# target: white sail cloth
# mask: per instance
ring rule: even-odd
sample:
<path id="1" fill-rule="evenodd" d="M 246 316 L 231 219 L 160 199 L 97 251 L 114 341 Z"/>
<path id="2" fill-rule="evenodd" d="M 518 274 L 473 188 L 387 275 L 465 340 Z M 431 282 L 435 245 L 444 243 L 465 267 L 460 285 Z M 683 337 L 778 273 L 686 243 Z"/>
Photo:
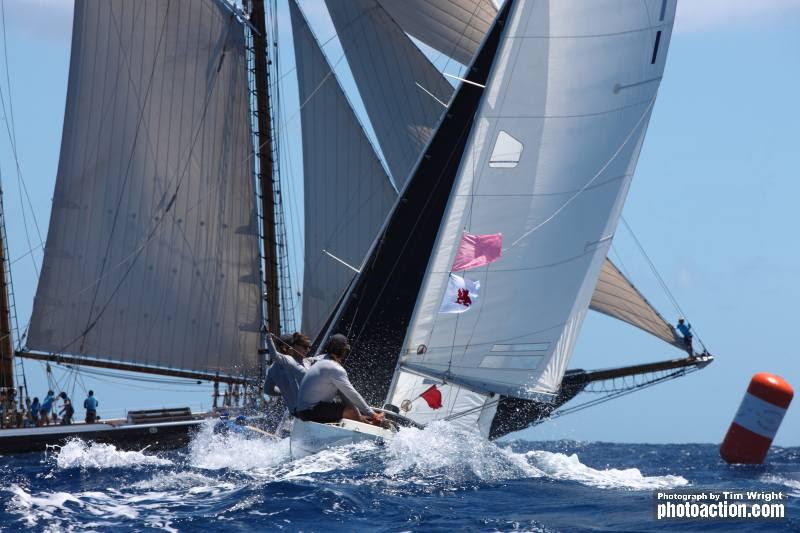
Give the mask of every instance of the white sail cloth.
<path id="1" fill-rule="evenodd" d="M 111 1 L 76 2 L 68 90 L 60 159 L 43 267 L 34 306 L 27 347 L 38 351 L 75 354 L 134 364 L 233 375 L 253 375 L 257 373 L 260 317 L 259 265 L 246 63 L 243 27 L 215 0 Z"/>
<path id="2" fill-rule="evenodd" d="M 448 102 L 453 92 L 452 87 L 419 50 L 376 0 L 326 0 L 329 11 L 366 109 L 397 186 L 402 186 L 445 109 L 434 97 L 443 102 Z M 590 304 L 591 309 L 633 325 L 671 344 L 676 343 L 673 329 L 613 264 L 606 259 Z M 495 9 L 490 1 L 482 8 L 486 10 Z M 480 32 L 488 31 L 488 25 L 481 25 Z M 372 159 L 372 154 L 365 154 L 365 158 Z M 433 96 L 424 92 L 422 88 L 431 92 Z"/>
<path id="3" fill-rule="evenodd" d="M 465 65 L 469 64 L 477 52 L 484 36 L 490 27 L 497 13 L 497 8 L 493 0 L 377 0 L 395 21 L 408 33 L 431 47 Z"/>
<path id="4" fill-rule="evenodd" d="M 635 166 L 663 69 L 674 16 L 675 2 L 658 0 L 625 3 L 568 1 L 538 2 L 516 0 L 513 11 L 442 226 L 406 341 L 401 367 L 476 390 L 529 399 L 556 393 L 601 270 Z M 480 281 L 483 293 L 468 312 L 456 316 L 437 313 L 461 232 L 480 233 L 502 232 L 507 246 L 500 261 L 470 272 L 471 278 Z M 491 166 L 492 153 L 509 145 L 497 143 L 502 131 L 522 146 L 513 165 Z M 403 383 L 405 372 L 397 377 L 389 400 L 397 405 L 416 394 L 416 388 Z"/>
<path id="5" fill-rule="evenodd" d="M 345 53 L 363 102 L 396 185 L 400 190 L 405 183 L 422 150 L 428 142 L 453 92 L 453 88 L 380 5 L 377 0 L 326 0 L 328 9 Z"/>
<path id="6" fill-rule="evenodd" d="M 396 197 L 396 193 L 387 174 L 353 112 L 347 99 L 306 21 L 294 1 L 289 1 L 297 68 L 303 145 L 305 243 L 302 330 L 314 336 L 320 331 L 336 303 L 355 273 L 323 252 L 323 249 L 351 265 L 358 267 Z"/>

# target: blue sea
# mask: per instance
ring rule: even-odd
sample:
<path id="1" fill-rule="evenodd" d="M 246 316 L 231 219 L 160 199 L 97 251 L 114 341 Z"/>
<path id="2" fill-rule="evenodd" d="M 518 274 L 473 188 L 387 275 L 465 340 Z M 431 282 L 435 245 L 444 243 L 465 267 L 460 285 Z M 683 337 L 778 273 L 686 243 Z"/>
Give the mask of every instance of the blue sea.
<path id="1" fill-rule="evenodd" d="M 42 531 L 255 531 L 539 531 L 543 532 L 610 531 L 800 531 L 800 448 L 774 448 L 763 467 L 731 467 L 720 461 L 715 444 L 654 445 L 564 441 L 554 442 L 511 441 L 491 444 L 440 422 L 424 430 L 404 429 L 393 442 L 382 445 L 367 443 L 331 449 L 300 459 L 291 460 L 288 442 L 215 435 L 208 426 L 199 433 L 188 448 L 171 452 L 121 451 L 111 446 L 75 440 L 49 452 L 0 458 L 0 530 L 30 529 Z M 786 498 L 785 519 L 770 521 L 656 521 L 654 493 L 665 489 L 688 490 L 714 489 L 782 492 Z"/>

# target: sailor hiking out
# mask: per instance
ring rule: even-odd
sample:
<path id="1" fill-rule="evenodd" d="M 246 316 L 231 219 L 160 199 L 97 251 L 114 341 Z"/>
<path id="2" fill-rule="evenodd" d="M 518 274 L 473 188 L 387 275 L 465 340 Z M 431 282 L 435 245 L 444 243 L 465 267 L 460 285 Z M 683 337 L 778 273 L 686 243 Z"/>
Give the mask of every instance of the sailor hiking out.
<path id="1" fill-rule="evenodd" d="M 336 334 L 329 339 L 327 347 L 327 358 L 318 361 L 307 371 L 300 385 L 298 404 L 295 415 L 302 420 L 324 423 L 337 422 L 343 418 L 380 425 L 384 419 L 384 414 L 372 410 L 350 382 L 346 371 L 342 366 L 350 352 L 350 345 L 344 335 Z"/>

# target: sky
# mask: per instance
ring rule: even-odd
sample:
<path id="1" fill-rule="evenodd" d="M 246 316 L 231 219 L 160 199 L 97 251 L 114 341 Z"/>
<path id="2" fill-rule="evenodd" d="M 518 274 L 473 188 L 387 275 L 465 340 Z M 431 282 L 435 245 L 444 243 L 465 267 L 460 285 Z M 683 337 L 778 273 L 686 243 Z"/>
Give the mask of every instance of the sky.
<path id="1" fill-rule="evenodd" d="M 683 311 L 675 310 L 622 225 L 615 238 L 614 250 L 641 291 L 671 321 L 684 313 L 716 361 L 705 370 L 515 434 L 530 440 L 563 439 L 628 442 L 721 442 L 753 373 L 770 372 L 780 375 L 800 390 L 800 352 L 795 338 L 800 322 L 800 240 L 797 236 L 800 182 L 800 0 L 680 0 L 663 82 L 623 214 Z M 72 8 L 71 0 L 4 0 L 10 97 L 1 60 L 0 79 L 7 111 L 0 127 L 0 162 L 17 312 L 21 327 L 29 320 L 47 227 L 59 153 L 69 61 Z M 583 327 L 570 367 L 593 369 L 680 357 L 673 349 L 611 319 L 590 313 Z M 295 78 L 291 68 L 291 38 L 287 17 L 280 26 L 284 135 L 282 163 L 289 213 L 287 220 L 295 240 L 302 229 L 299 132 Z M 208 387 L 133 383 L 86 375 L 83 380 L 95 389 L 106 417 L 133 408 L 182 405 L 209 408 Z M 359 115 L 365 115 L 335 39 L 323 47 Z M 800 400 L 794 400 L 775 441 L 778 445 L 800 445 Z M 300 0 L 320 41 L 325 42 L 335 33 L 319 0 Z M 43 394 L 47 388 L 40 363 L 26 362 L 26 373 L 32 394 Z M 21 174 L 16 170 L 6 129 L 11 102 Z M 457 65 L 439 59 L 436 66 L 455 73 Z"/>

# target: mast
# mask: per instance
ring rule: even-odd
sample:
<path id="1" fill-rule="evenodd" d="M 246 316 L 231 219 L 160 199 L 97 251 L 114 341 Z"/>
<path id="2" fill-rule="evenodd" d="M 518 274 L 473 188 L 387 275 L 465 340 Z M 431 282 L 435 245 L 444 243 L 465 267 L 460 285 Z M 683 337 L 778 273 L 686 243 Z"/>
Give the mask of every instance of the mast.
<path id="1" fill-rule="evenodd" d="M 9 296 L 10 285 L 8 281 L 6 244 L 5 219 L 2 201 L 2 190 L 0 190 L 0 283 L 2 283 L 2 290 L 0 290 L 0 391 L 9 391 L 14 389 L 14 370 L 13 347 L 11 331 Z"/>
<path id="2" fill-rule="evenodd" d="M 264 0 L 252 0 L 252 9 L 250 21 L 256 31 L 253 32 L 253 44 L 257 126 L 258 125 L 256 154 L 259 164 L 258 177 L 260 188 L 262 233 L 265 269 L 265 293 L 268 331 L 275 335 L 280 335 L 280 316 L 279 271 L 276 240 L 273 144 L 271 125 L 271 113 L 268 74 L 266 15 Z"/>

